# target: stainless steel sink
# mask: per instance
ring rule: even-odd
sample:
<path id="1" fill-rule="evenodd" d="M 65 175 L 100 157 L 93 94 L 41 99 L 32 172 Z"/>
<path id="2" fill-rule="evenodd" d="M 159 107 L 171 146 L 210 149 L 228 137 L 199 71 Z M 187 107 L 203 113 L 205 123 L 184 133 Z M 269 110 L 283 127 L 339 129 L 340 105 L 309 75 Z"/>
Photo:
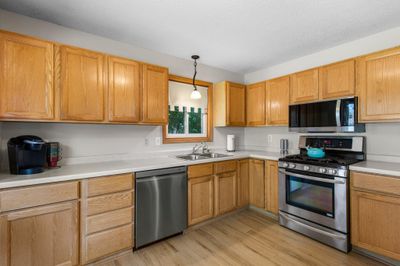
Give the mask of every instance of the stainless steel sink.
<path id="1" fill-rule="evenodd" d="M 188 154 L 176 156 L 176 157 L 180 159 L 192 161 L 199 160 L 214 158 L 220 158 L 232 156 L 233 155 L 229 155 L 217 153 L 206 153 L 204 154 Z"/>

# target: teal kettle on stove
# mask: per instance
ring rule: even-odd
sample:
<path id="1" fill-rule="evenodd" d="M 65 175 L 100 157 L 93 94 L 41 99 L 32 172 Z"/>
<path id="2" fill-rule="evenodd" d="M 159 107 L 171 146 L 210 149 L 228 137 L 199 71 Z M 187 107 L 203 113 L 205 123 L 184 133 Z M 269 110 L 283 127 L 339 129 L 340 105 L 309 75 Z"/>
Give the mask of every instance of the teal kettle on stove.
<path id="1" fill-rule="evenodd" d="M 306 148 L 308 157 L 317 159 L 324 158 L 325 156 L 325 152 L 323 148 L 313 148 L 309 146 L 307 147 Z"/>

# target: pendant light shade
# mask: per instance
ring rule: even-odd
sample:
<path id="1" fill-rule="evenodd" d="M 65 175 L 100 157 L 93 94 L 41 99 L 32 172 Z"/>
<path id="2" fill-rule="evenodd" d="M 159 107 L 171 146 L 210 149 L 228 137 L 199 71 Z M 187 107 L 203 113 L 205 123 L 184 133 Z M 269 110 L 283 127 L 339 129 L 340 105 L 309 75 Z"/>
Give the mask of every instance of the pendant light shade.
<path id="1" fill-rule="evenodd" d="M 192 57 L 191 57 L 194 61 L 194 68 L 193 85 L 194 89 L 191 94 L 190 97 L 192 99 L 201 99 L 201 94 L 197 89 L 197 87 L 195 83 L 195 79 L 197 74 L 197 61 L 200 57 L 197 55 L 192 55 Z"/>

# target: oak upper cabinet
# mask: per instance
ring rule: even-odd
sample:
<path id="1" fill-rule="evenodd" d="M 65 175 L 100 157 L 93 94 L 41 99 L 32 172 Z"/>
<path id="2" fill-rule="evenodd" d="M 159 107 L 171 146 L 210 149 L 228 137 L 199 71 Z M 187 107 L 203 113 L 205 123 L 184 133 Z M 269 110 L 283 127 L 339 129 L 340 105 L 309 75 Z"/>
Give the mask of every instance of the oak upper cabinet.
<path id="1" fill-rule="evenodd" d="M 266 81 L 266 115 L 267 125 L 287 125 L 288 123 L 289 96 L 290 84 L 290 80 L 289 76 L 283 77 Z"/>
<path id="2" fill-rule="evenodd" d="M 141 107 L 140 90 L 140 63 L 135 61 L 116 57 L 108 57 L 108 82 L 109 80 L 108 91 L 109 95 L 108 97 L 109 121 L 116 122 L 123 122 L 134 123 L 140 121 L 140 111 Z"/>
<path id="3" fill-rule="evenodd" d="M 265 111 L 265 106 L 266 100 L 265 93 L 266 95 L 265 88 L 265 82 L 261 82 L 253 84 L 246 86 L 246 115 L 247 125 L 252 126 L 256 126 L 265 125 L 266 120 L 265 119 L 266 114 Z"/>
<path id="4" fill-rule="evenodd" d="M 332 99 L 351 96 L 354 96 L 355 92 L 355 59 L 344 61 L 324 66 L 319 68 L 319 83 L 320 99 Z"/>
<path id="5" fill-rule="evenodd" d="M 60 70 L 60 74 L 58 84 L 60 88 L 61 105 L 60 116 L 61 120 L 84 121 L 93 121 L 98 122 L 104 120 L 105 98 L 105 84 L 104 80 L 105 72 L 104 73 L 105 57 L 103 54 L 82 49 L 65 46 L 60 46 L 60 57 L 55 64 Z"/>
<path id="6" fill-rule="evenodd" d="M 278 186 L 278 162 L 269 160 L 265 162 L 265 200 L 266 200 L 265 204 L 265 208 L 266 210 L 275 214 L 278 214 L 279 209 L 278 194 L 279 189 Z"/>
<path id="7" fill-rule="evenodd" d="M 257 207 L 262 208 L 264 209 L 265 205 L 265 190 L 264 167 L 264 161 L 262 160 L 252 159 L 250 160 L 249 169 L 249 197 L 250 205 L 253 205 Z"/>
<path id="8" fill-rule="evenodd" d="M 235 209 L 237 204 L 237 160 L 230 160 L 228 161 L 219 162 L 214 164 L 215 180 L 214 182 L 215 190 L 214 200 L 215 204 L 215 216 L 220 215 L 226 213 Z"/>
<path id="9" fill-rule="evenodd" d="M 243 160 L 239 160 L 238 163 L 238 168 L 237 189 L 237 203 L 238 207 L 242 207 L 248 205 L 249 203 L 249 162 L 248 158 Z"/>
<path id="10" fill-rule="evenodd" d="M 351 188 L 350 192 L 351 198 L 351 230 L 352 234 L 351 239 L 352 245 L 393 259 L 399 261 L 400 259 L 400 229 L 399 225 L 400 217 L 400 181 L 397 177 L 381 176 L 371 174 L 354 172 L 351 177 Z"/>
<path id="11" fill-rule="evenodd" d="M 359 96 L 360 115 L 359 120 L 363 122 L 378 121 L 400 121 L 400 52 L 400 48 L 396 48 L 376 53 L 365 56 L 358 59 L 356 68 L 357 70 L 357 89 Z"/>
<path id="12" fill-rule="evenodd" d="M 290 103 L 293 104 L 308 102 L 315 101 L 319 99 L 319 91 L 318 68 L 314 68 L 316 69 L 312 69 L 300 72 L 290 75 Z"/>
<path id="13" fill-rule="evenodd" d="M 223 81 L 214 85 L 213 94 L 213 120 L 215 126 L 246 126 L 246 86 L 240 84 L 227 81 Z"/>
<path id="14" fill-rule="evenodd" d="M 142 83 L 143 88 L 142 89 L 142 122 L 150 124 L 166 124 L 168 121 L 168 69 L 163 67 L 152 65 L 147 64 L 143 64 L 142 74 L 143 78 Z"/>
<path id="15" fill-rule="evenodd" d="M 201 164 L 188 167 L 188 224 L 191 225 L 204 221 L 214 216 L 214 185 L 213 164 L 211 163 L 209 164 Z"/>
<path id="16" fill-rule="evenodd" d="M 0 118 L 11 119 L 20 119 L 49 120 L 54 118 L 54 91 L 53 80 L 54 76 L 53 57 L 53 44 L 48 42 L 12 33 L 0 32 L 0 114 Z"/>

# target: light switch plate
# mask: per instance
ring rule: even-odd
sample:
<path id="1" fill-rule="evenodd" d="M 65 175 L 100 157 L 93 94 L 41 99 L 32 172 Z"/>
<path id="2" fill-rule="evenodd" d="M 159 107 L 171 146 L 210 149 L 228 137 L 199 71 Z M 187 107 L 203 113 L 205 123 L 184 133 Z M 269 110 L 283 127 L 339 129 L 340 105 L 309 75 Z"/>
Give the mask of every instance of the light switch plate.
<path id="1" fill-rule="evenodd" d="M 161 137 L 156 137 L 155 140 L 155 145 L 159 146 L 160 144 L 161 146 Z"/>

